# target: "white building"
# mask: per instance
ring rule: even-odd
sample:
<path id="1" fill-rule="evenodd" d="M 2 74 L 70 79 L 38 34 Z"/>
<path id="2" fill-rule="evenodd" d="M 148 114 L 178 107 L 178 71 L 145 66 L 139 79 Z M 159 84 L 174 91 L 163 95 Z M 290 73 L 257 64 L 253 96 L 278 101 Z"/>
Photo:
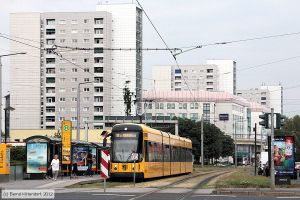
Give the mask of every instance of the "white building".
<path id="1" fill-rule="evenodd" d="M 153 66 L 152 71 L 152 77 L 154 80 L 154 87 L 156 91 L 189 91 L 187 90 L 196 91 L 202 90 L 211 91 L 222 91 L 227 92 L 231 94 L 235 94 L 236 83 L 235 70 L 235 61 L 229 60 L 208 60 L 207 63 L 209 64 L 199 65 L 181 65 L 180 69 L 174 65 L 161 65 Z"/>
<path id="2" fill-rule="evenodd" d="M 175 116 L 182 118 L 187 118 L 198 121 L 201 119 L 203 113 L 203 120 L 214 124 L 232 138 L 237 138 L 238 150 L 243 155 L 245 154 L 253 156 L 254 148 L 254 134 L 253 129 L 256 122 L 257 124 L 257 140 L 260 141 L 262 135 L 264 140 L 266 134 L 259 124 L 259 115 L 267 111 L 266 108 L 256 103 L 250 102 L 243 98 L 223 92 L 193 91 L 191 93 L 188 91 L 149 91 L 144 93 L 143 99 L 144 105 L 144 111 L 146 120 L 156 116 L 169 116 L 172 118 Z"/>
<path id="3" fill-rule="evenodd" d="M 142 51 L 135 50 L 131 51 L 111 51 L 112 61 L 111 60 L 112 71 L 112 78 L 114 85 L 112 85 L 112 97 L 111 99 L 113 106 L 110 114 L 120 116 L 124 115 L 123 90 L 126 82 L 129 81 L 128 86 L 132 92 L 136 93 L 137 102 L 140 102 L 142 95 Z M 111 22 L 112 26 L 111 35 L 112 39 L 111 44 L 111 48 L 116 49 L 122 48 L 133 49 L 142 49 L 142 10 L 134 4 L 98 4 L 96 10 L 99 11 L 105 11 L 112 14 L 112 20 Z M 135 115 L 137 110 L 133 106 L 132 110 L 132 114 Z M 138 109 L 140 109 L 140 103 L 138 103 Z M 137 112 L 140 113 L 141 109 Z"/>
<path id="4" fill-rule="evenodd" d="M 270 108 L 274 108 L 274 112 L 277 113 L 283 113 L 283 88 L 281 85 L 275 86 L 269 86 L 263 85 L 259 87 L 261 88 L 257 88 L 246 90 L 239 90 L 237 91 L 237 95 L 242 97 L 250 101 L 256 102 L 270 109 Z"/>
<path id="5" fill-rule="evenodd" d="M 19 37 L 18 39 L 35 47 L 14 42 L 10 42 L 10 51 L 27 52 L 26 55 L 11 57 L 11 106 L 16 109 L 11 114 L 11 129 L 58 129 L 61 125 L 61 120 L 73 120 L 73 126 L 76 127 L 77 115 L 77 89 L 80 82 L 80 116 L 80 127 L 83 128 L 86 121 L 92 122 L 89 127 L 99 129 L 104 125 L 96 121 L 110 115 L 124 115 L 123 90 L 126 81 L 131 81 L 126 85 L 136 96 L 137 100 L 141 99 L 142 83 L 142 52 L 137 50 L 127 51 L 117 51 L 105 50 L 105 48 L 127 48 L 140 49 L 142 44 L 142 23 L 141 10 L 134 4 L 124 4 L 120 5 L 97 5 L 97 12 L 64 12 L 42 13 L 13 13 L 10 17 L 10 34 Z M 56 49 L 65 59 L 61 58 L 52 52 L 54 45 L 62 46 L 90 48 L 94 50 L 78 50 L 68 51 L 60 48 Z M 135 105 L 132 105 L 133 114 L 135 114 Z"/>

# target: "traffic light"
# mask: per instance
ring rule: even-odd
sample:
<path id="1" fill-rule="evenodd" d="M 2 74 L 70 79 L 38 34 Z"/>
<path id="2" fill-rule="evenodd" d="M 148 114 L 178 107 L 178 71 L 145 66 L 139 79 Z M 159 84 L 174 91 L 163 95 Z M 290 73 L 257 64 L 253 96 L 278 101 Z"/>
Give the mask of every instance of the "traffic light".
<path id="1" fill-rule="evenodd" d="M 282 115 L 279 113 L 275 113 L 276 117 L 275 115 L 276 120 L 276 124 L 275 129 L 280 129 L 283 125 L 284 127 L 284 121 L 286 117 Z"/>
<path id="2" fill-rule="evenodd" d="M 269 113 L 266 113 L 262 115 L 259 115 L 259 118 L 263 120 L 260 122 L 259 121 L 259 125 L 260 125 L 266 128 L 269 128 Z"/>

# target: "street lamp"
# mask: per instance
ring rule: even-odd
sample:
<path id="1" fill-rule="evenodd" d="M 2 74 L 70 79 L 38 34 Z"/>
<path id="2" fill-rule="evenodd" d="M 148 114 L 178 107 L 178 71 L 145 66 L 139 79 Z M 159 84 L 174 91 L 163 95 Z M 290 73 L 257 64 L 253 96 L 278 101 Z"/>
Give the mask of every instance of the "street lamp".
<path id="1" fill-rule="evenodd" d="M 10 135 L 10 123 L 9 125 L 10 119 L 10 111 L 14 111 L 15 109 L 13 107 L 9 106 L 5 108 L 4 109 L 5 113 L 4 118 L 5 116 L 5 143 L 7 143 L 7 139 Z"/>
<path id="2" fill-rule="evenodd" d="M 77 120 L 76 135 L 76 139 L 78 143 L 80 139 L 80 86 L 84 84 L 94 83 L 93 82 L 95 81 L 90 81 L 88 82 L 84 82 L 78 83 L 77 94 Z"/>
<path id="3" fill-rule="evenodd" d="M 1 111 L 0 116 L 0 143 L 2 143 L 2 64 L 1 59 L 2 57 L 6 57 L 16 55 L 27 54 L 24 52 L 18 52 L 20 53 L 16 53 L 8 54 L 0 55 L 0 96 L 1 100 L 0 105 L 0 113 Z"/>

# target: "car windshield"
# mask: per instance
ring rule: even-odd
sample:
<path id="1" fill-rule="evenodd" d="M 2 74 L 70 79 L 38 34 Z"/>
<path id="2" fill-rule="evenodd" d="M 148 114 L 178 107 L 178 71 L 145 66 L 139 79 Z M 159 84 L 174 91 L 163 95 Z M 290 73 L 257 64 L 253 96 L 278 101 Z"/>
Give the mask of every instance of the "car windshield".
<path id="1" fill-rule="evenodd" d="M 113 150 L 113 156 L 112 161 L 115 162 L 132 162 L 132 153 L 136 153 L 138 149 L 138 133 L 116 133 L 118 134 L 114 134 L 112 150 Z"/>

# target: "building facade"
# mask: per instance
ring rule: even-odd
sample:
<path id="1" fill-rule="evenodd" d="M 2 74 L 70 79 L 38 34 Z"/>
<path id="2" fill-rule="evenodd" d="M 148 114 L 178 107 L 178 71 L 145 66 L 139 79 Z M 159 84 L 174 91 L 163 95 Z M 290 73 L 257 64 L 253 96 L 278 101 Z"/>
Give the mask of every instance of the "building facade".
<path id="1" fill-rule="evenodd" d="M 141 91 L 142 79 L 138 77 L 142 72 L 142 67 L 136 56 L 137 50 L 130 51 L 134 56 L 129 58 L 124 54 L 117 54 L 112 50 L 114 41 L 121 37 L 113 28 L 113 17 L 116 13 L 105 11 L 98 11 L 94 12 L 14 13 L 10 15 L 11 20 L 10 31 L 11 35 L 27 39 L 26 43 L 38 48 L 32 47 L 11 41 L 10 47 L 11 51 L 23 51 L 28 53 L 24 56 L 19 56 L 11 59 L 11 106 L 16 109 L 11 115 L 11 129 L 56 129 L 60 128 L 62 120 L 73 120 L 73 127 L 76 127 L 77 117 L 77 95 L 80 94 L 80 128 L 84 127 L 86 122 L 89 122 L 89 128 L 102 129 L 104 124 L 96 122 L 105 116 L 114 115 L 125 115 L 124 103 L 120 100 L 123 94 L 124 84 L 120 84 L 120 80 L 116 77 L 123 73 L 130 76 L 133 70 L 135 76 L 130 78 L 131 82 L 127 87 L 132 91 Z M 137 39 L 137 33 L 142 34 L 142 30 L 137 30 L 136 25 L 138 19 L 141 24 L 141 16 L 137 16 L 137 7 L 131 3 L 135 10 L 130 9 L 125 5 L 112 5 L 136 17 L 128 19 L 128 23 L 135 24 L 133 31 L 132 27 L 123 27 L 123 31 L 136 32 L 134 35 L 128 34 L 126 38 L 140 44 L 142 39 L 141 37 Z M 114 64 L 115 59 L 122 63 L 127 63 L 128 71 L 124 71 L 124 66 Z M 62 47 L 80 47 L 80 50 L 64 48 Z M 127 48 L 121 42 L 119 48 Z M 140 98 L 141 92 L 136 98 Z M 135 110 L 135 105 L 131 107 Z"/>
<path id="2" fill-rule="evenodd" d="M 152 71 L 152 77 L 154 80 L 154 87 L 156 91 L 188 91 L 186 90 L 197 91 L 201 90 L 210 91 L 220 91 L 227 92 L 231 94 L 235 94 L 236 83 L 235 68 L 236 66 L 235 61 L 229 60 L 208 60 L 207 63 L 209 64 L 201 65 L 183 65 L 179 67 L 172 65 L 163 65 L 153 66 Z"/>
<path id="3" fill-rule="evenodd" d="M 270 109 L 270 108 L 274 108 L 274 112 L 277 113 L 283 113 L 283 88 L 281 85 L 275 86 L 269 86 L 263 85 L 259 88 L 257 88 L 246 90 L 239 90 L 237 91 L 237 95 L 242 97 L 250 101 L 252 101 L 260 104 Z"/>
<path id="4" fill-rule="evenodd" d="M 255 136 L 253 129 L 256 122 L 257 126 L 257 134 L 258 146 L 263 146 L 261 145 L 265 140 L 266 132 L 258 123 L 260 120 L 259 115 L 268 110 L 261 105 L 253 102 L 250 102 L 243 98 L 223 92 L 193 91 L 191 93 L 188 91 L 149 91 L 144 93 L 144 105 L 145 121 L 152 118 L 152 117 L 163 116 L 186 118 L 197 121 L 201 120 L 202 114 L 204 122 L 208 122 L 217 126 L 222 131 L 237 141 L 239 154 L 253 159 L 254 145 L 254 140 Z"/>

